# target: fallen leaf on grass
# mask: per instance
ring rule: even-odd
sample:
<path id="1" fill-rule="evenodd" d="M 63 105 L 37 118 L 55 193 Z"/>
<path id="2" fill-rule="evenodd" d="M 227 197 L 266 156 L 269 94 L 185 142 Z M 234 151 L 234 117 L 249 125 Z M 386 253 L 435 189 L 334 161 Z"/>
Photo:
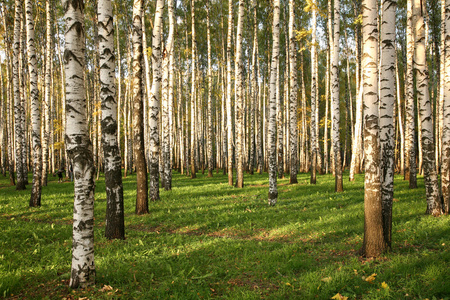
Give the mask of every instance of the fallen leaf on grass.
<path id="1" fill-rule="evenodd" d="M 104 285 L 103 288 L 100 289 L 101 292 L 104 292 L 113 290 L 113 288 L 109 285 Z"/>
<path id="2" fill-rule="evenodd" d="M 332 279 L 332 277 L 324 277 L 326 278 L 322 278 L 321 281 L 329 283 L 327 282 L 330 282 Z"/>
<path id="3" fill-rule="evenodd" d="M 373 273 L 373 274 L 366 278 L 364 277 L 361 278 L 367 282 L 371 283 L 376 279 L 374 278 L 378 275 L 375 273 Z"/>
<path id="4" fill-rule="evenodd" d="M 387 285 L 385 282 L 382 282 L 381 285 L 382 288 L 385 289 L 389 289 L 388 283 Z"/>
<path id="5" fill-rule="evenodd" d="M 345 296 L 344 296 L 339 293 L 336 294 L 336 295 L 331 298 L 331 299 L 340 300 L 346 300 L 349 298 Z"/>

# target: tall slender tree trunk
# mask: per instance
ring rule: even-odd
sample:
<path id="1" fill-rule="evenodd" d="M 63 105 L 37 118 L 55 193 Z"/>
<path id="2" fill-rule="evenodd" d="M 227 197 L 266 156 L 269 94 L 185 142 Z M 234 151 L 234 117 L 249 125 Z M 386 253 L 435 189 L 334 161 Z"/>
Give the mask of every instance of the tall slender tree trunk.
<path id="1" fill-rule="evenodd" d="M 32 12 L 32 0 L 26 0 L 26 13 L 27 35 L 27 44 L 28 68 L 30 79 L 30 86 L 32 133 L 32 144 L 34 156 L 33 163 L 33 183 L 30 200 L 29 207 L 37 207 L 41 205 L 41 169 L 42 159 L 40 133 L 40 111 L 39 98 L 38 81 L 36 61 L 34 23 Z M 0 93 L 2 93 L 1 89 Z"/>
<path id="2" fill-rule="evenodd" d="M 445 7 L 442 9 L 445 10 L 445 25 L 442 29 L 445 36 L 443 39 L 445 48 L 441 48 L 441 51 L 446 54 L 440 59 L 442 59 L 441 63 L 444 63 L 444 67 L 441 70 L 440 76 L 444 78 L 442 91 L 443 105 L 443 117 L 442 140 L 442 156 L 441 177 L 441 181 L 443 201 L 443 209 L 447 216 L 450 212 L 450 0 L 445 0 Z"/>
<path id="3" fill-rule="evenodd" d="M 94 242 L 94 193 L 95 185 L 94 181 L 95 171 L 93 159 L 92 146 L 89 136 L 87 118 L 84 78 L 83 74 L 85 69 L 85 44 L 84 21 L 84 0 L 63 0 L 63 6 L 66 24 L 64 60 L 65 60 L 66 84 L 66 98 L 67 102 L 66 111 L 67 121 L 66 138 L 67 149 L 69 157 L 73 163 L 74 179 L 74 203 L 73 226 L 72 261 L 71 276 L 69 284 L 70 288 L 84 288 L 95 283 Z"/>
<path id="4" fill-rule="evenodd" d="M 227 96 L 226 103 L 227 125 L 227 160 L 228 180 L 228 184 L 232 186 L 233 184 L 233 147 L 232 114 L 232 105 L 231 101 L 232 93 L 232 72 L 231 61 L 232 49 L 231 40 L 233 21 L 233 1 L 229 0 L 228 4 L 229 8 L 228 19 L 227 47 Z"/>
<path id="5" fill-rule="evenodd" d="M 145 157 L 144 140 L 143 104 L 142 65 L 143 46 L 142 39 L 142 20 L 143 0 L 134 0 L 133 11 L 133 30 L 132 37 L 133 53 L 132 72 L 133 80 L 132 84 L 133 111 L 133 149 L 134 163 L 136 168 L 137 182 L 136 205 L 135 212 L 140 215 L 148 213 L 148 189 L 147 166 Z"/>
<path id="6" fill-rule="evenodd" d="M 22 104 L 20 90 L 19 72 L 21 72 L 19 65 L 20 47 L 20 31 L 23 13 L 22 4 L 23 4 L 21 0 L 16 0 L 15 3 L 14 35 L 13 72 L 13 83 L 14 105 L 14 113 L 15 121 L 14 119 L 15 151 L 16 171 L 17 179 L 16 190 L 22 190 L 26 189 L 25 184 L 25 179 L 23 176 L 23 145 L 24 133 L 21 126 L 22 112 Z"/>
<path id="7" fill-rule="evenodd" d="M 317 88 L 317 71 L 316 67 L 317 65 L 316 34 L 317 12 L 317 5 L 316 0 L 313 0 L 312 16 L 311 18 L 312 30 L 311 37 L 312 35 L 311 46 L 311 117 L 310 126 L 311 160 L 312 158 L 311 167 L 311 173 L 310 184 L 316 184 L 316 174 L 318 158 L 318 152 L 316 140 L 318 138 L 316 135 L 316 122 L 319 122 L 316 118 L 316 106 L 318 105 Z"/>
<path id="8" fill-rule="evenodd" d="M 429 95 L 428 84 L 429 77 L 426 57 L 425 34 L 424 11 L 426 8 L 422 0 L 413 0 L 413 24 L 415 40 L 414 65 L 416 75 L 417 95 L 419 108 L 418 108 L 420 119 L 422 136 L 421 141 L 423 153 L 423 167 L 426 191 L 427 203 L 427 209 L 426 213 L 436 216 L 442 214 L 442 209 L 439 191 L 437 175 L 435 164 L 435 146 L 434 141 L 431 103 Z"/>
<path id="9" fill-rule="evenodd" d="M 162 21 L 162 17 L 164 6 L 164 0 L 157 0 L 155 18 L 152 39 L 152 59 L 153 79 L 151 91 L 149 118 L 150 133 L 149 136 L 150 140 L 149 144 L 150 150 L 150 198 L 152 201 L 156 201 L 160 199 L 159 188 L 159 158 L 160 152 L 159 129 L 158 124 L 159 120 L 160 102 L 160 89 L 162 77 L 161 74 L 161 43 Z"/>
<path id="10" fill-rule="evenodd" d="M 191 0 L 191 21 L 192 37 L 191 58 L 192 66 L 191 73 L 192 71 L 191 78 L 191 145 L 190 162 L 191 174 L 191 178 L 196 178 L 196 159 L 195 161 L 196 155 L 196 133 L 197 135 L 196 126 L 196 120 L 195 116 L 196 116 L 195 110 L 196 104 L 195 106 L 196 98 L 196 56 L 195 49 L 196 51 L 195 24 L 195 0 Z"/>
<path id="11" fill-rule="evenodd" d="M 381 54 L 379 90 L 380 90 L 380 105 L 379 109 L 380 119 L 380 142 L 381 158 L 380 162 L 381 180 L 381 196 L 382 210 L 383 230 L 385 242 L 390 249 L 391 246 L 392 218 L 392 210 L 394 186 L 394 169 L 395 147 L 394 137 L 395 133 L 393 117 L 395 101 L 396 51 L 395 47 L 396 39 L 395 19 L 396 9 L 396 0 L 383 0 L 382 4 L 381 31 Z"/>
<path id="12" fill-rule="evenodd" d="M 213 153 L 213 127 L 212 116 L 213 112 L 212 101 L 212 73 L 211 50 L 210 25 L 210 17 L 209 0 L 207 0 L 206 4 L 207 14 L 207 49 L 208 69 L 207 74 L 208 78 L 207 111 L 207 123 L 208 121 L 207 130 L 207 141 L 208 173 L 208 177 L 212 177 L 213 175 L 214 160 Z"/>
<path id="13" fill-rule="evenodd" d="M 244 17 L 244 0 L 239 0 L 238 20 L 237 24 L 236 45 L 235 70 L 236 81 L 236 118 L 237 122 L 236 127 L 236 158 L 237 180 L 236 185 L 238 188 L 242 188 L 244 184 L 244 128 L 244 95 L 244 78 L 243 74 L 242 51 L 242 36 Z"/>
<path id="14" fill-rule="evenodd" d="M 98 0 L 99 46 L 99 65 L 100 93 L 102 113 L 101 127 L 103 149 L 105 161 L 105 166 L 104 170 L 107 201 L 106 214 L 106 221 L 105 236 L 109 239 L 125 239 L 124 218 L 124 209 L 123 190 L 121 168 L 121 158 L 119 144 L 117 137 L 118 126 L 117 121 L 117 112 L 118 108 L 116 98 L 115 73 L 114 38 L 114 21 L 111 0 Z"/>
<path id="15" fill-rule="evenodd" d="M 377 22 L 378 18 L 377 4 L 377 0 L 363 0 L 362 6 L 363 22 L 362 26 L 363 30 L 363 59 L 362 63 L 363 77 L 362 87 L 363 85 L 364 113 L 365 118 L 364 133 L 365 175 L 364 194 L 364 209 L 365 213 L 364 224 L 364 239 L 361 254 L 366 257 L 376 257 L 387 250 L 387 245 L 384 239 L 382 213 L 380 182 L 381 177 L 380 170 L 379 133 L 379 110 L 378 87 L 378 26 Z"/>
<path id="16" fill-rule="evenodd" d="M 339 132 L 340 120 L 339 97 L 339 59 L 340 15 L 340 4 L 339 0 L 334 0 L 333 42 L 331 44 L 331 60 L 330 64 L 331 68 L 331 101 L 332 123 L 332 141 L 333 147 L 335 178 L 335 192 L 343 192 L 343 178 L 342 173 L 341 152 Z"/>
<path id="17" fill-rule="evenodd" d="M 411 0 L 407 0 L 407 37 L 406 35 L 407 42 L 407 62 L 405 86 L 406 108 L 405 144 L 405 180 L 409 180 L 409 188 L 413 189 L 417 188 L 416 169 L 415 131 L 415 121 L 414 88 L 413 63 L 414 49 L 414 38 L 412 30 L 413 23 L 412 6 Z"/>
<path id="18" fill-rule="evenodd" d="M 274 0 L 273 7 L 273 21 L 272 32 L 273 36 L 271 68 L 270 69 L 270 80 L 269 116 L 268 140 L 269 158 L 269 193 L 268 198 L 270 206 L 274 206 L 277 202 L 278 192 L 277 185 L 276 143 L 277 132 L 276 124 L 277 102 L 276 88 L 277 67 L 279 63 L 279 48 L 280 14 L 280 0 Z"/>
<path id="19" fill-rule="evenodd" d="M 171 149 L 170 133 L 171 133 L 170 115 L 171 99 L 173 100 L 173 82 L 172 85 L 172 90 L 170 89 L 171 83 L 171 77 L 173 74 L 171 63 L 171 57 L 173 60 L 173 43 L 174 27 L 173 4 L 172 0 L 169 0 L 169 15 L 170 25 L 168 38 L 163 56 L 162 71 L 163 69 L 162 84 L 162 102 L 163 112 L 162 116 L 163 124 L 162 128 L 163 140 L 163 149 L 164 175 L 162 182 L 165 190 L 171 190 L 172 180 Z"/>
<path id="20" fill-rule="evenodd" d="M 294 0 L 289 0 L 289 45 L 290 81 L 289 106 L 290 116 L 289 125 L 290 139 L 289 143 L 290 155 L 290 179 L 289 181 L 291 184 L 298 183 L 297 179 L 298 163 L 298 150 L 297 107 L 297 92 L 298 88 L 297 75 L 297 60 L 296 37 L 294 27 L 295 21 Z"/>

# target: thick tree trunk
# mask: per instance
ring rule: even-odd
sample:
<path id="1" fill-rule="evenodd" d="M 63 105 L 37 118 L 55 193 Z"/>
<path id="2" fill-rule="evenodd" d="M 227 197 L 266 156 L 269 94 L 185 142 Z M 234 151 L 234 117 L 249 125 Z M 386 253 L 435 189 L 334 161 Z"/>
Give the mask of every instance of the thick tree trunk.
<path id="1" fill-rule="evenodd" d="M 393 114 L 394 112 L 395 99 L 396 53 L 395 49 L 396 33 L 395 26 L 396 0 L 383 0 L 382 5 L 381 40 L 381 56 L 379 89 L 380 91 L 380 106 L 379 110 L 380 118 L 380 141 L 381 159 L 380 163 L 381 179 L 381 197 L 382 209 L 383 231 L 385 242 L 390 249 L 391 246 L 392 218 L 392 210 L 394 186 L 394 166 L 395 150 L 394 135 L 395 135 Z"/>
<path id="2" fill-rule="evenodd" d="M 423 167 L 425 182 L 427 202 L 427 208 L 426 213 L 435 216 L 442 214 L 442 209 L 439 191 L 437 175 L 435 164 L 435 146 L 434 141 L 431 103 L 429 95 L 428 84 L 429 77 L 426 57 L 425 34 L 425 26 L 423 13 L 426 8 L 421 0 L 413 0 L 413 24 L 415 41 L 414 62 L 414 67 L 416 74 L 417 95 L 422 136 L 421 141 L 423 153 Z"/>
<path id="3" fill-rule="evenodd" d="M 42 159 L 40 133 L 40 111 L 39 98 L 38 81 L 36 61 L 34 23 L 32 12 L 32 0 L 26 0 L 26 13 L 27 35 L 28 68 L 30 79 L 31 116 L 32 126 L 32 144 L 34 156 L 33 163 L 33 183 L 30 200 L 29 207 L 37 207 L 41 205 L 41 169 Z M 2 93 L 1 89 L 0 93 Z"/>
<path id="4" fill-rule="evenodd" d="M 72 266 L 69 287 L 74 288 L 82 288 L 95 284 L 94 243 L 94 191 L 95 185 L 94 180 L 95 170 L 93 161 L 92 144 L 89 138 L 87 119 L 84 79 L 83 73 L 85 69 L 85 44 L 84 21 L 84 4 L 82 0 L 64 0 L 63 5 L 67 29 L 65 35 L 65 50 L 64 54 L 66 77 L 66 98 L 67 102 L 66 111 L 67 121 L 66 138 L 67 149 L 69 157 L 73 163 L 74 176 L 75 180 L 74 185 L 73 243 L 72 248 Z"/>
<path id="5" fill-rule="evenodd" d="M 387 245 L 384 239 L 382 213 L 380 182 L 381 177 L 380 170 L 379 133 L 379 120 L 378 79 L 378 35 L 377 18 L 378 16 L 376 0 L 363 0 L 363 59 L 362 63 L 363 77 L 363 95 L 365 111 L 364 112 L 365 119 L 364 134 L 365 174 L 364 210 L 365 212 L 364 229 L 364 239 L 361 254 L 366 257 L 377 257 L 382 253 L 387 250 Z"/>
<path id="6" fill-rule="evenodd" d="M 100 71 L 99 77 L 100 81 L 100 93 L 102 113 L 101 128 L 102 126 L 102 142 L 105 161 L 105 166 L 104 170 L 107 201 L 106 214 L 106 221 L 105 236 L 109 239 L 125 239 L 124 218 L 124 211 L 123 190 L 121 168 L 121 158 L 119 144 L 117 137 L 118 126 L 117 121 L 117 112 L 118 108 L 116 98 L 115 75 L 114 36 L 113 12 L 112 7 L 111 0 L 98 0 L 99 44 L 100 55 L 99 59 Z"/>
<path id="7" fill-rule="evenodd" d="M 277 104 L 276 85 L 277 69 L 279 62 L 279 52 L 280 8 L 280 0 L 274 0 L 273 22 L 272 31 L 273 35 L 272 54 L 270 73 L 270 79 L 269 114 L 268 142 L 269 158 L 269 191 L 268 198 L 270 206 L 274 206 L 277 202 L 278 192 L 277 185 L 276 143 L 277 132 L 276 125 Z"/>

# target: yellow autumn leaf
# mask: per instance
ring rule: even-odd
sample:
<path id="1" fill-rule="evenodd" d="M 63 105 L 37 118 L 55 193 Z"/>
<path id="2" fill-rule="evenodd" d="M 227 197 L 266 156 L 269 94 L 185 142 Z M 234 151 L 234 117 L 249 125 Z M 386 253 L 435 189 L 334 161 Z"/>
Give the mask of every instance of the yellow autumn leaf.
<path id="1" fill-rule="evenodd" d="M 286 282 L 287 287 L 288 286 L 290 286 L 292 285 L 288 282 Z"/>
<path id="2" fill-rule="evenodd" d="M 326 278 L 322 278 L 321 281 L 326 282 L 330 282 L 332 279 L 332 277 L 324 277 Z"/>
<path id="3" fill-rule="evenodd" d="M 349 298 L 345 296 L 344 296 L 339 293 L 336 294 L 336 295 L 331 298 L 331 299 L 340 300 L 346 300 Z"/>
<path id="4" fill-rule="evenodd" d="M 382 282 L 381 285 L 382 288 L 385 289 L 389 289 L 389 286 L 384 282 Z"/>
<path id="5" fill-rule="evenodd" d="M 378 274 L 374 273 L 373 274 L 366 278 L 365 279 L 366 282 L 372 283 L 375 279 L 375 278 L 377 275 Z"/>

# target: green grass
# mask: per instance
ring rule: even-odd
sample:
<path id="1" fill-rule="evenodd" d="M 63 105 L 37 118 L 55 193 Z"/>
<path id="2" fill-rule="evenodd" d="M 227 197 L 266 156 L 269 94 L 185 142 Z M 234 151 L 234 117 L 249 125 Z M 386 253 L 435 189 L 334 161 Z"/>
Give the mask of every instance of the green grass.
<path id="1" fill-rule="evenodd" d="M 407 183 L 400 178 L 396 177 L 393 214 L 393 250 L 379 259 L 363 259 L 357 255 L 363 239 L 363 175 L 358 175 L 355 182 L 344 182 L 344 193 L 334 194 L 334 180 L 331 175 L 319 176 L 317 185 L 309 185 L 309 174 L 299 174 L 299 185 L 288 185 L 288 179 L 279 180 L 279 198 L 276 207 L 267 206 L 268 175 L 246 175 L 244 190 L 228 186 L 226 176 L 216 173 L 212 179 L 200 174 L 195 180 L 176 173 L 173 179 L 173 191 L 161 191 L 161 201 L 150 204 L 150 214 L 143 216 L 134 215 L 135 193 L 135 176 L 124 178 L 126 241 L 108 241 L 103 237 L 106 199 L 103 177 L 98 181 L 96 189 L 95 220 L 96 285 L 85 290 L 70 290 L 68 284 L 71 259 L 71 225 L 73 205 L 73 185 L 69 182 L 59 184 L 54 176 L 42 192 L 42 208 L 29 208 L 30 185 L 26 191 L 17 191 L 9 185 L 8 178 L 0 177 L 0 298 L 15 299 L 77 299 L 84 297 L 91 299 L 203 299 L 214 298 L 237 299 L 329 299 L 338 293 L 353 299 L 450 299 L 450 224 L 448 216 L 437 218 L 424 215 L 426 207 L 423 178 L 419 178 L 419 189 L 409 191 Z M 377 273 L 376 279 L 370 284 L 364 278 Z M 389 288 L 381 287 L 384 281 Z"/>

